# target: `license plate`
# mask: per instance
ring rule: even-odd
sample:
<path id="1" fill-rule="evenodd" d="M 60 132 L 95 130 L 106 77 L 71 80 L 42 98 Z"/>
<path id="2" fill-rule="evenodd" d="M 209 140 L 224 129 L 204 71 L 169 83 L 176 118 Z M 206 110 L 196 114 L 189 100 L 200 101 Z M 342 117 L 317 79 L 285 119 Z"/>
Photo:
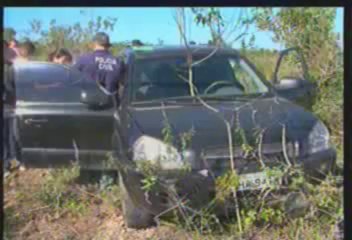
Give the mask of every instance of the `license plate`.
<path id="1" fill-rule="evenodd" d="M 249 190 L 256 190 L 271 187 L 276 187 L 280 185 L 281 185 L 281 179 L 280 179 L 273 177 L 267 177 L 265 173 L 263 172 L 259 172 L 255 173 L 245 174 L 239 176 L 239 186 L 238 190 L 240 191 Z"/>

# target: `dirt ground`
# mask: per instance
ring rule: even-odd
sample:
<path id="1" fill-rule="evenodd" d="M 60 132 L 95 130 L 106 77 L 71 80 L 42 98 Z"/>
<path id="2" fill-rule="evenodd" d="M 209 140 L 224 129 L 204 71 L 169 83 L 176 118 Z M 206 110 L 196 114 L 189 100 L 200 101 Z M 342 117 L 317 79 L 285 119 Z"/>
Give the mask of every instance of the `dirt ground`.
<path id="1" fill-rule="evenodd" d="M 146 239 L 153 240 L 222 239 L 226 240 L 235 239 L 229 232 L 226 236 L 203 236 L 195 238 L 193 233 L 187 232 L 180 227 L 162 224 L 161 226 L 142 230 L 129 229 L 124 224 L 120 207 L 117 207 L 109 201 L 116 195 L 105 195 L 99 194 L 97 190 L 91 190 L 91 185 L 75 183 L 65 186 L 65 192 L 63 196 L 66 197 L 67 192 L 73 193 L 78 200 L 67 207 L 62 207 L 58 210 L 51 205 L 46 204 L 38 195 L 43 191 L 44 183 L 47 182 L 48 176 L 54 176 L 49 172 L 53 170 L 29 169 L 24 172 L 15 171 L 5 180 L 4 187 L 4 239 L 27 240 L 39 240 L 43 239 L 66 240 L 139 240 Z M 253 230 L 251 235 L 244 238 L 251 240 L 266 240 L 273 239 L 273 231 L 269 228 Z M 282 228 L 279 239 L 293 239 L 285 234 L 293 229 Z M 72 211 L 80 208 L 84 209 L 80 212 Z M 312 233 L 308 232 L 303 237 Z M 81 205 L 82 201 L 86 205 Z M 314 238 L 317 239 L 326 239 L 324 238 Z"/>
<path id="2" fill-rule="evenodd" d="M 97 201 L 92 198 L 87 210 L 82 214 L 77 216 L 64 211 L 58 213 L 36 200 L 35 195 L 40 189 L 43 181 L 49 170 L 30 169 L 24 172 L 14 172 L 9 178 L 5 180 L 4 196 L 5 228 L 5 239 L 24 239 L 28 240 L 49 239 L 80 239 L 84 240 L 88 239 L 105 240 L 111 239 L 118 240 L 159 239 L 171 240 L 174 239 L 190 239 L 186 234 L 170 227 L 163 226 L 142 230 L 127 229 L 124 225 L 120 209 L 109 206 L 102 201 Z M 75 186 L 84 193 L 84 186 Z"/>

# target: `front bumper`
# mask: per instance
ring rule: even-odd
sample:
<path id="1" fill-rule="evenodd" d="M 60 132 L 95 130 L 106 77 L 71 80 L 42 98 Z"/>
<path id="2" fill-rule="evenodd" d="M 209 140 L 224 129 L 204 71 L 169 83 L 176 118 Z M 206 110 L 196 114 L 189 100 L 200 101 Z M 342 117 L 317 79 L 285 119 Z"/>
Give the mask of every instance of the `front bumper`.
<path id="1" fill-rule="evenodd" d="M 320 179 L 323 178 L 330 172 L 335 170 L 336 166 L 336 160 L 337 154 L 335 149 L 331 148 L 329 148 L 329 149 L 312 154 L 306 157 L 301 159 L 304 169 L 305 175 L 312 178 L 316 178 Z"/>
<path id="2" fill-rule="evenodd" d="M 172 200 L 176 194 L 179 198 L 186 197 L 191 206 L 198 208 L 210 202 L 214 198 L 216 193 L 215 178 L 205 170 L 194 170 L 186 174 L 179 175 L 179 177 L 174 177 L 178 174 L 172 176 L 164 173 L 159 174 L 163 177 L 159 178 L 163 184 L 159 186 L 158 191 L 152 191 L 146 194 L 146 192 L 142 190 L 142 181 L 145 177 L 141 174 L 133 170 L 129 170 L 122 173 L 122 174 L 127 190 L 133 198 L 133 200 L 136 204 L 144 207 L 155 214 L 159 214 L 161 212 L 173 207 L 176 202 Z M 330 171 L 334 170 L 336 162 L 336 151 L 332 148 L 310 155 L 303 158 L 297 159 L 297 163 L 303 167 L 306 176 L 316 179 L 316 178 L 323 179 Z M 261 171 L 259 168 L 257 172 Z"/>

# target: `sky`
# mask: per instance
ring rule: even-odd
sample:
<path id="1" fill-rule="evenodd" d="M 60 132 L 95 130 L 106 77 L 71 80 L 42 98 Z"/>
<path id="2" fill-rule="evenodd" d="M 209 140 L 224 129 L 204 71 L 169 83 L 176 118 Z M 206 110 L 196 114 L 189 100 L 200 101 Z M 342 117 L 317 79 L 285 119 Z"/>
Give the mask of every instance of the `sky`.
<path id="1" fill-rule="evenodd" d="M 117 17 L 118 19 L 113 32 L 109 32 L 110 37 L 112 42 L 130 41 L 134 39 L 139 39 L 145 42 L 152 43 L 157 43 L 159 38 L 167 45 L 180 44 L 180 37 L 173 15 L 174 9 L 169 7 L 111 7 L 107 8 L 97 7 L 86 8 L 80 7 L 55 8 L 51 7 L 8 7 L 4 9 L 4 27 L 11 27 L 15 29 L 19 38 L 24 37 L 35 39 L 36 36 L 32 34 L 28 35 L 28 31 L 30 28 L 30 21 L 34 19 L 40 20 L 43 24 L 43 28 L 48 28 L 49 22 L 55 18 L 58 25 L 72 25 L 77 22 L 84 25 L 91 19 L 99 16 L 106 17 Z M 255 47 L 259 48 L 274 49 L 281 50 L 285 47 L 272 41 L 272 33 L 258 30 L 255 26 L 251 26 L 248 31 L 255 34 Z M 189 39 L 198 43 L 207 43 L 210 38 L 208 28 L 198 26 L 189 18 L 188 31 Z M 225 20 L 232 20 L 234 23 L 238 18 L 239 14 L 246 12 L 250 15 L 250 8 L 241 8 L 228 7 L 224 8 L 219 8 Z M 334 31 L 340 34 L 343 40 L 343 8 L 337 8 Z M 238 49 L 241 45 L 241 42 L 234 42 L 233 47 Z M 227 37 L 227 39 L 233 39 L 236 34 L 236 33 Z M 83 9 L 84 13 L 80 13 Z"/>

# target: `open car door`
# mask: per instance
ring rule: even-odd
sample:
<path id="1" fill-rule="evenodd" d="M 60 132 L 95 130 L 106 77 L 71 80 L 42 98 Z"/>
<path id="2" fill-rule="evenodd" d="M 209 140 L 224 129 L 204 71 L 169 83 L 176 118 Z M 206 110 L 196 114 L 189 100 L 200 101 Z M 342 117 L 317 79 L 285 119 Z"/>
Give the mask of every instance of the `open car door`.
<path id="1" fill-rule="evenodd" d="M 307 109 L 311 110 L 313 105 L 316 92 L 316 85 L 309 81 L 308 68 L 306 62 L 302 53 L 298 48 L 290 48 L 280 52 L 278 60 L 275 69 L 273 77 L 273 85 L 277 92 L 280 96 L 296 103 L 302 106 Z M 298 73 L 287 75 L 279 76 L 280 70 L 281 69 L 283 60 L 289 56 L 292 52 L 296 52 L 298 62 L 303 73 L 297 74 Z M 294 74 L 296 76 L 290 76 Z"/>

